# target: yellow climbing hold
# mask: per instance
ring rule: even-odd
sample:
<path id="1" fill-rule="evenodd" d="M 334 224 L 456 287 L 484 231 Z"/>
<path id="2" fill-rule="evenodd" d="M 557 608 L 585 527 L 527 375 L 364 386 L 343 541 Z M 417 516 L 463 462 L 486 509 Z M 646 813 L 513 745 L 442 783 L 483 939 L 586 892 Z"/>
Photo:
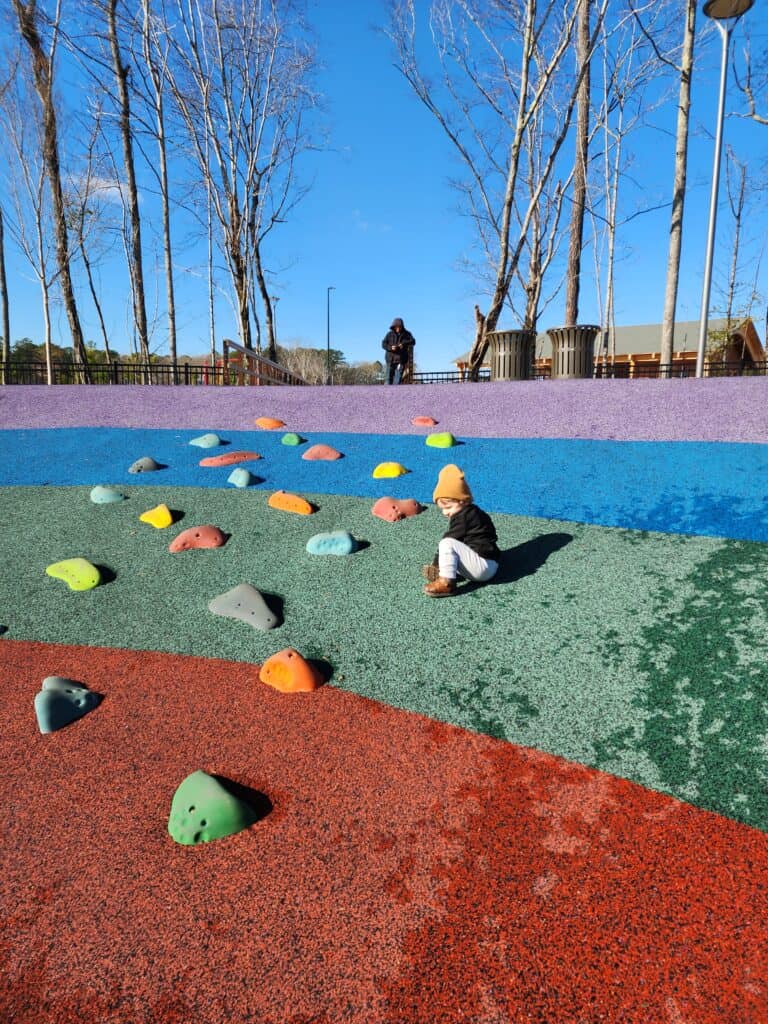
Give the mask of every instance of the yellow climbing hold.
<path id="1" fill-rule="evenodd" d="M 98 568 L 83 558 L 77 557 L 58 562 L 48 566 L 45 571 L 51 577 L 64 580 L 72 591 L 83 591 L 95 588 L 100 583 L 101 579 Z"/>
<path id="2" fill-rule="evenodd" d="M 173 517 L 168 507 L 164 504 L 160 504 L 154 508 L 146 511 L 139 516 L 140 521 L 148 523 L 158 529 L 165 528 L 173 524 Z"/>
<path id="3" fill-rule="evenodd" d="M 377 479 L 384 478 L 395 478 L 410 472 L 398 462 L 382 462 L 374 468 L 372 476 Z"/>

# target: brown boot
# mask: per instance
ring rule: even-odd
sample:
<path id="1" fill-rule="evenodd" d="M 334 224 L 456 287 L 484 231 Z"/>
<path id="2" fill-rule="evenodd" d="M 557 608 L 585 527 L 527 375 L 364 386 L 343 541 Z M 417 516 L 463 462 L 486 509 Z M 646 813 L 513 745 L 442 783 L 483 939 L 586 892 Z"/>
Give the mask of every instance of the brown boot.
<path id="1" fill-rule="evenodd" d="M 439 568 L 433 564 L 423 565 L 421 572 L 423 577 L 429 582 L 433 582 L 439 578 Z"/>
<path id="2" fill-rule="evenodd" d="M 456 591 L 456 580 L 439 577 L 435 581 L 428 584 L 423 588 L 423 592 L 428 596 L 433 597 L 446 597 L 455 595 Z"/>

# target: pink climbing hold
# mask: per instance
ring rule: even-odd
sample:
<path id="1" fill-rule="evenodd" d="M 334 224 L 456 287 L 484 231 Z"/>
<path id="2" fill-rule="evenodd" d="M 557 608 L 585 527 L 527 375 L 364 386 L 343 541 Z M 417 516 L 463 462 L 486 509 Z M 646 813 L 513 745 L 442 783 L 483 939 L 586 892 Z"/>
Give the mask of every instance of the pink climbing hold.
<path id="1" fill-rule="evenodd" d="M 408 517 L 414 516 L 423 511 L 423 506 L 414 499 L 397 499 L 390 497 L 382 497 L 376 501 L 372 509 L 373 515 L 388 522 L 396 522 Z"/>
<path id="2" fill-rule="evenodd" d="M 307 460 L 336 460 L 342 457 L 340 452 L 328 445 L 324 444 L 316 444 L 307 449 L 302 455 L 302 459 Z"/>
<path id="3" fill-rule="evenodd" d="M 227 537 L 221 529 L 211 524 L 188 528 L 178 535 L 171 543 L 168 550 L 173 553 L 194 549 L 204 549 L 221 547 L 226 543 Z"/>
<path id="4" fill-rule="evenodd" d="M 435 419 L 429 416 L 416 416 L 411 421 L 412 425 L 418 426 L 431 427 L 435 426 L 439 423 Z"/>
<path id="5" fill-rule="evenodd" d="M 218 467 L 227 466 L 246 461 L 261 459 L 261 455 L 250 451 L 234 451 L 228 453 L 204 458 L 200 460 L 199 465 L 205 467 Z"/>

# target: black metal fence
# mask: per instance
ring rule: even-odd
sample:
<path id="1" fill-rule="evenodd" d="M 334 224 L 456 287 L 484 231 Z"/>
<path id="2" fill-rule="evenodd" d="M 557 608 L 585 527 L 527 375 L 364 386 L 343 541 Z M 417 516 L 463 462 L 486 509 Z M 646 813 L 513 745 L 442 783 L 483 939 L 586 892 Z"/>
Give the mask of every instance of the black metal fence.
<path id="1" fill-rule="evenodd" d="M 245 381 L 242 371 L 236 368 L 183 363 L 174 370 L 169 364 L 113 363 L 95 363 L 88 366 L 90 383 L 118 385 L 242 385 Z M 612 379 L 686 378 L 695 376 L 695 365 L 687 363 L 652 365 L 617 363 L 613 365 L 598 363 L 595 367 L 595 379 Z M 46 364 L 42 362 L 11 362 L 5 365 L 0 360 L 0 379 L 7 384 L 48 384 Z M 768 361 L 755 363 L 717 362 L 704 363 L 704 375 L 708 377 L 768 376 Z M 82 369 L 71 362 L 53 362 L 52 366 L 53 384 L 83 384 Z M 458 371 L 435 372 L 414 372 L 412 384 L 457 383 L 469 382 L 467 376 Z M 550 380 L 551 372 L 549 367 L 536 367 L 533 380 Z M 481 382 L 490 380 L 490 369 L 481 369 L 478 378 Z M 259 383 L 263 385 L 283 383 L 277 380 L 261 379 Z"/>

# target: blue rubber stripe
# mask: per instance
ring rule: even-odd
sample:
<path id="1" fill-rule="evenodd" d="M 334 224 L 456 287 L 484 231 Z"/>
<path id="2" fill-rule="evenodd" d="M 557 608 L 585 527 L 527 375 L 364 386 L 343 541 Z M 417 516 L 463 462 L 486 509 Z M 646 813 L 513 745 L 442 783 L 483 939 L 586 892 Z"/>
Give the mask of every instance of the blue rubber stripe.
<path id="1" fill-rule="evenodd" d="M 478 503 L 489 511 L 566 520 L 632 529 L 768 541 L 768 512 L 765 501 L 765 483 L 768 478 L 768 445 L 700 442 L 626 442 L 544 439 L 471 439 L 451 449 L 428 448 L 421 437 L 402 435 L 316 433 L 308 443 L 328 443 L 346 456 L 337 462 L 309 462 L 300 457 L 308 446 L 292 447 L 280 444 L 281 432 L 226 432 L 227 447 L 205 450 L 190 446 L 188 442 L 203 431 L 108 428 L 61 428 L 0 431 L 4 454 L 0 464 L 0 485 L 85 485 L 226 487 L 232 467 L 201 468 L 199 459 L 232 450 L 254 450 L 264 459 L 243 464 L 260 478 L 257 488 L 319 494 L 326 493 L 375 498 L 385 495 L 430 501 L 439 468 L 455 461 L 465 472 Z M 373 479 L 373 467 L 384 461 L 399 461 L 411 471 L 396 479 Z M 159 472 L 133 476 L 126 471 L 136 459 L 148 455 L 168 467 Z"/>

